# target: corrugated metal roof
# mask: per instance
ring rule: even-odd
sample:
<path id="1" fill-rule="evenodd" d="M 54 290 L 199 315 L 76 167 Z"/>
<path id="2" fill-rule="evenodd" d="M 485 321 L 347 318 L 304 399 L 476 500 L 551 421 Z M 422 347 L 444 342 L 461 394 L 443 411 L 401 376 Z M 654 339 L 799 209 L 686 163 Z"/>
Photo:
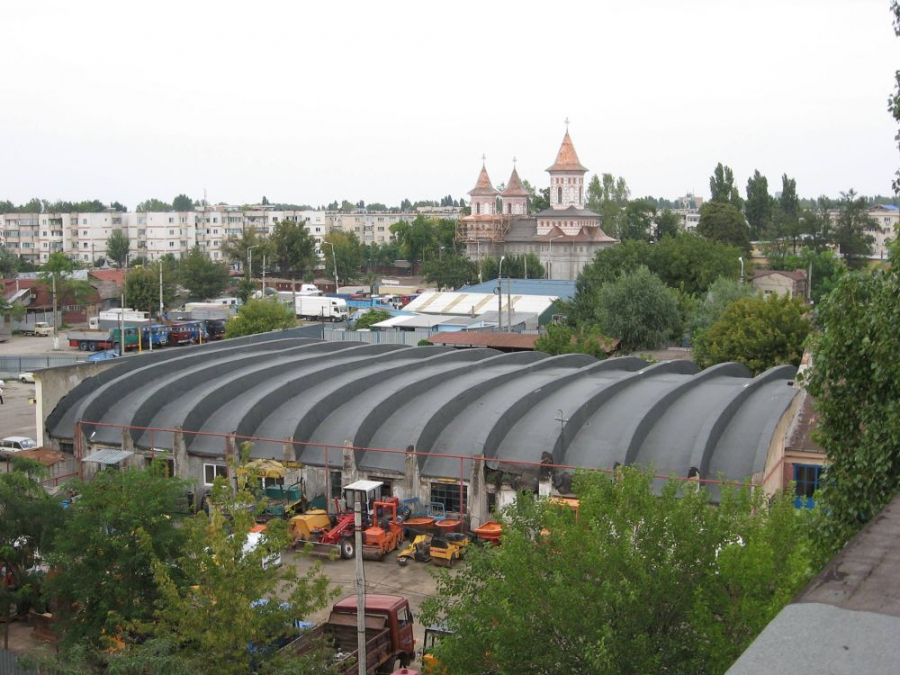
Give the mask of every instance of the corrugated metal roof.
<path id="1" fill-rule="evenodd" d="M 497 296 L 492 293 L 434 292 L 425 292 L 405 307 L 407 311 L 432 314 L 444 314 L 467 315 L 476 314 L 496 309 Z M 539 315 L 543 314 L 559 296 L 553 295 L 517 295 L 512 298 L 512 309 L 517 312 L 533 313 Z M 501 303 L 502 311 L 506 311 L 507 301 L 507 295 L 505 285 Z"/>
<path id="2" fill-rule="evenodd" d="M 536 334 L 526 334 L 490 331 L 462 331 L 458 332 L 439 333 L 428 340 L 431 344 L 456 346 L 525 349 L 534 349 L 534 343 L 540 336 Z"/>
<path id="3" fill-rule="evenodd" d="M 133 452 L 124 450 L 108 449 L 103 449 L 95 452 L 83 459 L 84 462 L 95 462 L 100 464 L 109 465 L 116 464 L 134 454 Z"/>
<path id="4" fill-rule="evenodd" d="M 572 280 L 522 279 L 514 279 L 509 280 L 504 278 L 503 283 L 504 292 L 510 284 L 512 293 L 519 295 L 528 295 L 554 297 L 565 299 L 571 299 L 576 293 L 576 282 Z M 461 287 L 457 292 L 474 293 L 492 293 L 498 286 L 497 278 L 477 284 Z"/>

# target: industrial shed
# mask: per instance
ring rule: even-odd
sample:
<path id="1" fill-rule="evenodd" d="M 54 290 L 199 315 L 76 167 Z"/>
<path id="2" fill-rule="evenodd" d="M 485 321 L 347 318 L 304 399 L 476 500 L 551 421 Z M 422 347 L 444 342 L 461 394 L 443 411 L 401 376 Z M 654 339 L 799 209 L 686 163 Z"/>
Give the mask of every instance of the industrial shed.
<path id="1" fill-rule="evenodd" d="M 534 462 L 605 470 L 620 464 L 653 465 L 659 474 L 760 480 L 772 447 L 778 444 L 795 396 L 794 367 L 779 367 L 753 378 L 745 367 L 730 362 L 701 371 L 690 361 L 653 363 L 629 356 L 602 361 L 580 354 L 551 356 L 538 352 L 503 353 L 487 348 L 411 347 L 350 342 L 326 342 L 277 332 L 263 340 L 235 341 L 131 357 L 85 379 L 61 399 L 45 420 L 45 438 L 57 447 L 79 447 L 82 456 L 97 448 L 123 448 L 141 456 L 151 452 L 171 455 L 177 475 L 210 483 L 243 437 L 253 438 L 253 456 L 296 460 L 304 465 L 310 489 L 329 491 L 328 481 L 368 478 L 386 479 L 397 496 L 433 499 L 436 485 L 472 485 L 469 511 L 487 508 L 485 468 L 508 475 L 536 473 Z M 459 509 L 464 497 L 447 497 L 447 507 Z M 75 441 L 78 420 L 83 438 Z M 460 457 L 484 457 L 483 463 Z"/>

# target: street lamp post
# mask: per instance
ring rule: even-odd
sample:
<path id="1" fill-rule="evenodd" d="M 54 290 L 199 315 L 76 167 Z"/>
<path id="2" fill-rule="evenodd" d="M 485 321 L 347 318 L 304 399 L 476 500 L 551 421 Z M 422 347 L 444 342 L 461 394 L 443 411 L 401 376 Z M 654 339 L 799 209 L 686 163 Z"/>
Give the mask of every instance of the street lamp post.
<path id="1" fill-rule="evenodd" d="M 338 272 L 336 262 L 336 257 L 335 250 L 334 246 L 332 242 L 324 241 L 323 243 L 330 246 L 332 250 L 333 263 L 335 284 L 335 293 L 337 293 L 339 288 Z"/>
<path id="2" fill-rule="evenodd" d="M 252 285 L 252 250 L 258 247 L 258 245 L 255 245 L 247 247 L 248 255 L 248 278 Z"/>
<path id="3" fill-rule="evenodd" d="M 502 282 L 502 266 L 506 256 L 501 256 L 498 268 L 498 331 L 502 331 L 502 299 L 503 295 Z"/>

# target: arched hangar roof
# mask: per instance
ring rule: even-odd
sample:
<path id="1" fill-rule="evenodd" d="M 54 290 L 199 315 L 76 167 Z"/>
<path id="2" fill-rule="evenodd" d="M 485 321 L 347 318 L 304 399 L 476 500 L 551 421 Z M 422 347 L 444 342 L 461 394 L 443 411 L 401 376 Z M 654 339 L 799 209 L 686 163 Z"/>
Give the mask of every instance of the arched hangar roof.
<path id="1" fill-rule="evenodd" d="M 72 439 L 76 420 L 81 420 L 95 443 L 120 445 L 123 433 L 115 428 L 92 426 L 90 422 L 184 430 L 187 450 L 194 455 L 223 456 L 222 434 L 297 440 L 297 460 L 310 465 L 325 465 L 325 452 L 320 444 L 403 450 L 409 447 L 434 454 L 418 457 L 423 476 L 458 477 L 460 461 L 447 455 L 485 456 L 491 466 L 517 471 L 502 460 L 540 462 L 547 451 L 556 463 L 591 468 L 611 468 L 615 463 L 653 465 L 662 473 L 685 476 L 695 466 L 702 477 L 743 479 L 763 470 L 773 431 L 798 391 L 791 386 L 796 370 L 789 366 L 778 366 L 754 378 L 742 364 L 726 363 L 701 371 L 689 360 L 649 364 L 632 356 L 599 361 L 583 354 L 549 356 L 540 352 L 501 353 L 491 349 L 457 349 L 325 341 L 275 335 L 265 340 L 235 341 L 133 357 L 81 383 L 60 402 L 47 420 L 47 431 L 57 439 Z M 405 456 L 360 449 L 355 459 L 362 470 L 404 472 Z M 131 430 L 136 447 L 172 448 L 172 433 Z M 255 456 L 281 458 L 283 443 L 273 440 L 254 442 Z"/>

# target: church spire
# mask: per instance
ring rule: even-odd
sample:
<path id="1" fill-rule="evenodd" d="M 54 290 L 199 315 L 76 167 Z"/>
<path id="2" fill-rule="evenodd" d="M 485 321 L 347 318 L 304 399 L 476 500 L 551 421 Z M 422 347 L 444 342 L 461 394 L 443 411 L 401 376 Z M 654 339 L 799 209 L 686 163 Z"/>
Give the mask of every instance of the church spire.
<path id="1" fill-rule="evenodd" d="M 579 160 L 570 136 L 568 130 L 568 123 L 567 129 L 556 159 L 553 165 L 547 169 L 548 172 L 561 171 L 571 171 L 586 172 L 589 170 L 581 164 Z"/>

